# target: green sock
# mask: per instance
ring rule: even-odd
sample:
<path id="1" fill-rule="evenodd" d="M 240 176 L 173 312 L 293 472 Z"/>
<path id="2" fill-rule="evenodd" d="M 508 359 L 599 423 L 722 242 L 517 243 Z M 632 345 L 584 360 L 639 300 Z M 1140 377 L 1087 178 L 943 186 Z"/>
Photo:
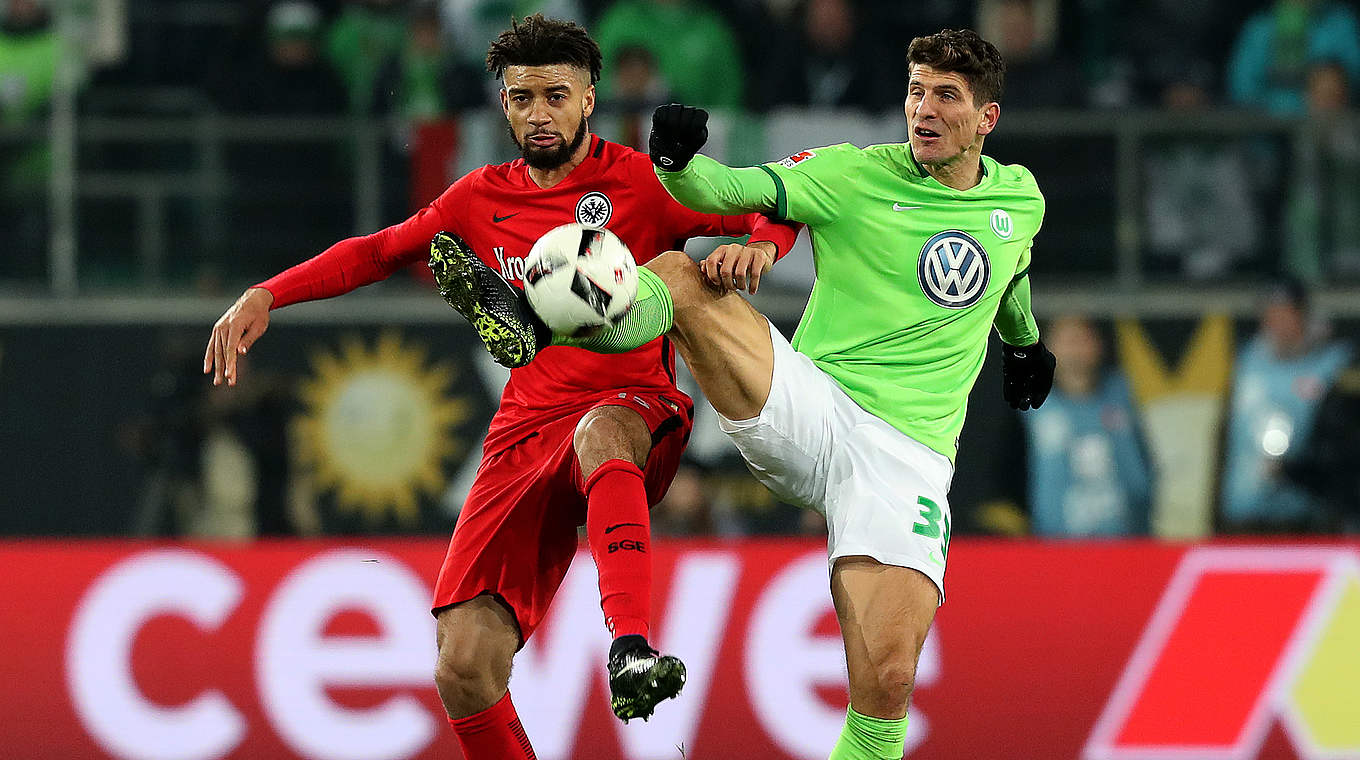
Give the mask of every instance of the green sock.
<path id="1" fill-rule="evenodd" d="M 840 738 L 829 756 L 829 760 L 902 760 L 908 718 L 904 716 L 900 719 L 882 719 L 863 715 L 851 708 L 847 709 L 846 723 Z"/>
<path id="2" fill-rule="evenodd" d="M 638 290 L 633 306 L 618 323 L 586 337 L 577 338 L 563 335 L 553 335 L 553 344 L 578 347 L 600 353 L 623 353 L 641 346 L 666 333 L 673 324 L 674 311 L 671 294 L 659 276 L 644 267 L 638 267 Z"/>

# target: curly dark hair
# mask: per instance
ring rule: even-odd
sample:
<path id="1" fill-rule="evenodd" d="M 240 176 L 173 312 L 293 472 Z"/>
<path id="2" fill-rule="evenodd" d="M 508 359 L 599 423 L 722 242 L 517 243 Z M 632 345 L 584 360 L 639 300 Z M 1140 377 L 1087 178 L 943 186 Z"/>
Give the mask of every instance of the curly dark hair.
<path id="1" fill-rule="evenodd" d="M 907 53 L 908 69 L 912 65 L 925 65 L 937 70 L 956 73 L 964 77 L 972 90 L 976 106 L 1000 100 L 1004 85 L 1005 64 L 998 50 L 971 29 L 955 30 L 946 29 L 934 34 L 916 38 L 911 41 Z"/>
<path id="2" fill-rule="evenodd" d="M 599 46 L 582 27 L 570 21 L 546 18 L 539 12 L 518 21 L 512 20 L 511 28 L 503 32 L 491 43 L 486 58 L 487 70 L 500 78 L 508 66 L 516 65 L 531 66 L 566 64 L 589 71 L 591 85 L 599 81 L 602 65 L 602 56 Z"/>

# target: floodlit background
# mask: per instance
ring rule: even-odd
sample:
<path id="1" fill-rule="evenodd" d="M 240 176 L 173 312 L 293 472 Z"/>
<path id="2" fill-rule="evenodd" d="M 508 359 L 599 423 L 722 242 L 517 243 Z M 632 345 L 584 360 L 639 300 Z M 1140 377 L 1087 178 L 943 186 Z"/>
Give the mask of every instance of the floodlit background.
<path id="1" fill-rule="evenodd" d="M 235 389 L 214 388 L 199 370 L 210 326 L 241 290 L 348 237 L 401 221 L 470 169 L 515 158 L 483 59 L 488 41 L 516 16 L 539 10 L 583 23 L 606 52 L 595 133 L 643 148 L 653 106 L 677 100 L 712 110 L 708 154 L 734 165 L 757 164 L 824 144 L 904 141 L 905 44 L 944 27 L 973 27 L 999 47 L 1009 66 L 1000 124 L 985 152 L 1032 169 L 1048 202 L 1031 273 L 1044 339 L 1060 360 L 1056 388 L 1042 410 L 1018 416 L 1003 405 L 995 351 L 974 388 L 951 495 L 954 535 L 948 598 L 922 661 L 908 756 L 951 758 L 1360 757 L 1360 367 L 1351 345 L 1360 335 L 1360 8 L 1335 0 L 548 0 L 0 0 L 0 522 L 6 671 L 28 686 L 0 697 L 5 756 L 32 758 L 428 758 L 457 756 L 428 677 L 434 657 L 427 597 L 505 378 L 418 268 L 338 299 L 279 310 Z M 644 727 L 615 725 L 603 700 L 603 633 L 589 555 L 579 557 L 543 630 L 518 657 L 514 692 L 540 758 L 615 758 L 772 759 L 825 757 L 844 713 L 843 667 L 827 593 L 820 517 L 778 503 L 749 477 L 704 403 L 684 467 L 655 515 L 659 639 L 692 666 L 686 694 Z M 754 302 L 785 331 L 797 325 L 813 274 L 806 240 L 770 274 Z M 691 242 L 699 257 L 721 240 Z"/>

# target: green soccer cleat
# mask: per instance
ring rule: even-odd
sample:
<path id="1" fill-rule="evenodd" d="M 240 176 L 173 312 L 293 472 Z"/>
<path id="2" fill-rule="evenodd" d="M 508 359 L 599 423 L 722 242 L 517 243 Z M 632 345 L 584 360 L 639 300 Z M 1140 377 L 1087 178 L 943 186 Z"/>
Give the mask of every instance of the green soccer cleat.
<path id="1" fill-rule="evenodd" d="M 533 313 L 523 294 L 482 261 L 464 240 L 448 232 L 438 232 L 431 242 L 429 265 L 442 298 L 469 321 L 494 359 L 503 366 L 515 368 L 529 364 L 541 347 L 548 345 L 552 334 Z"/>
<path id="2" fill-rule="evenodd" d="M 608 666 L 611 707 L 616 716 L 626 723 L 633 718 L 642 718 L 645 722 L 653 713 L 658 702 L 678 696 L 686 680 L 686 668 L 678 658 L 652 650 L 642 636 L 624 636 L 617 640 L 612 648 Z"/>

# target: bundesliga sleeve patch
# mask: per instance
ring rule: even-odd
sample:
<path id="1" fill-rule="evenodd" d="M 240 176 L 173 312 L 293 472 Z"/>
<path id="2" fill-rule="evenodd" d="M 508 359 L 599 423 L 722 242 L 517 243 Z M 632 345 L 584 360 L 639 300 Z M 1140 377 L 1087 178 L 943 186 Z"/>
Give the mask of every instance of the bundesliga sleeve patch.
<path id="1" fill-rule="evenodd" d="M 816 153 L 810 150 L 805 150 L 801 152 L 790 156 L 779 161 L 779 164 L 788 168 L 792 168 L 803 161 L 815 157 Z"/>

